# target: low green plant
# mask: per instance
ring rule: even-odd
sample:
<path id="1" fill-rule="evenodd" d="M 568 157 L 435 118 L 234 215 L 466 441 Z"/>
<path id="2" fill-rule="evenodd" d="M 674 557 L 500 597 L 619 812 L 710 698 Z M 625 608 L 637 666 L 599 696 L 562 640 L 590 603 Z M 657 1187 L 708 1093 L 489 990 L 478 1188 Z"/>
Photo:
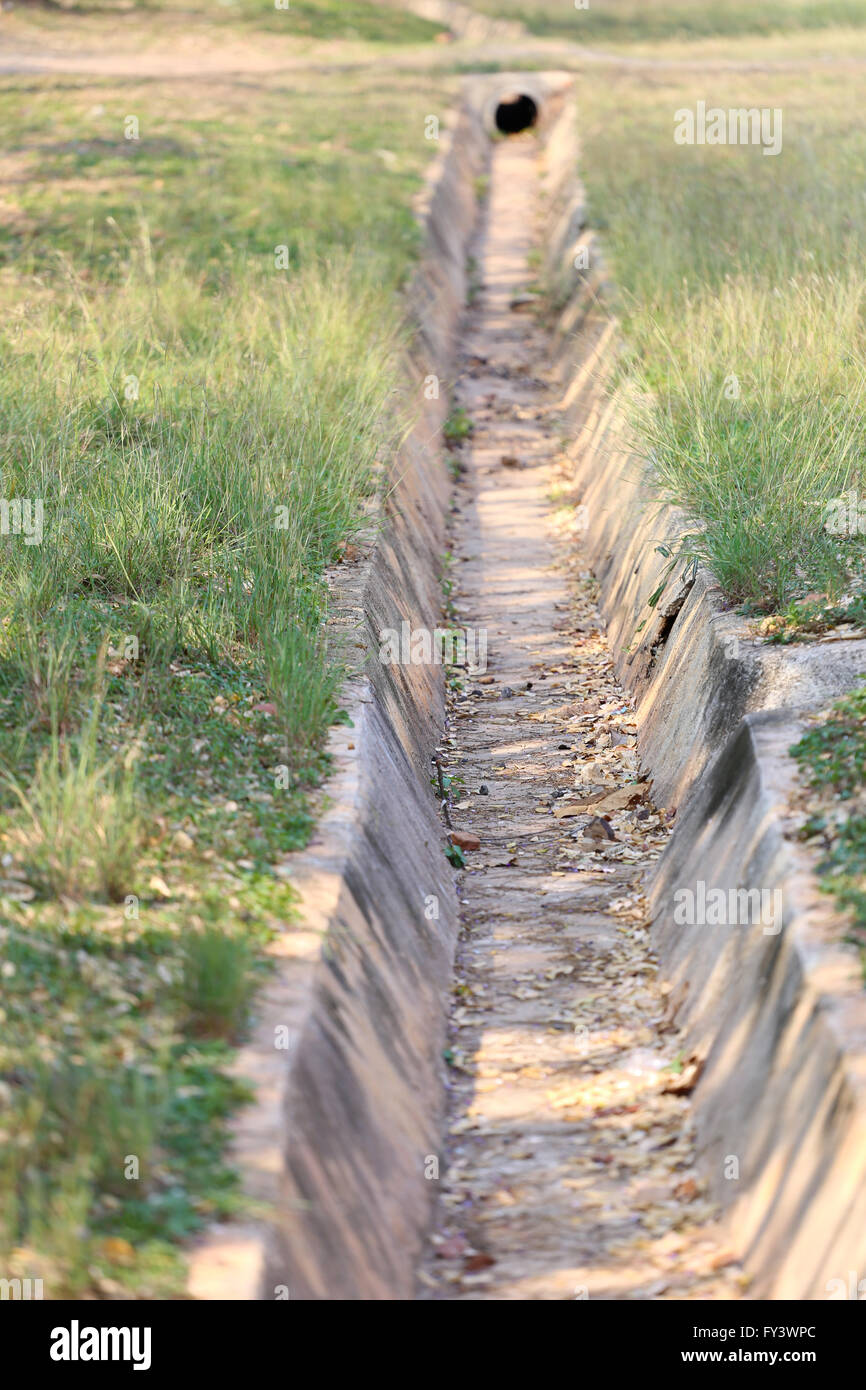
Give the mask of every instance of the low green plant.
<path id="1" fill-rule="evenodd" d="M 463 407 L 456 407 L 450 413 L 442 427 L 443 437 L 449 448 L 464 442 L 472 435 L 474 427 L 473 422 Z"/>
<path id="2" fill-rule="evenodd" d="M 24 785 L 13 772 L 3 773 L 3 780 L 18 802 L 21 811 L 9 834 L 29 882 L 46 895 L 78 897 L 94 894 L 113 902 L 121 901 L 133 888 L 141 835 L 134 780 L 135 746 L 131 746 L 123 755 L 102 753 L 99 746 L 105 693 L 99 684 L 93 694 L 90 716 L 79 736 L 66 738 L 55 725 L 49 742 L 40 752 L 30 785 Z"/>
<path id="3" fill-rule="evenodd" d="M 692 40 L 715 36 L 730 37 L 740 35 L 764 36 L 801 29 L 820 30 L 832 26 L 866 25 L 866 7 L 861 0 L 768 0 L 757 6 L 746 0 L 604 0 L 604 4 L 593 0 L 581 5 L 563 4 L 561 0 L 478 0 L 476 7 L 497 17 L 521 20 L 534 34 L 571 39 L 578 42 L 625 45 L 662 40 Z"/>

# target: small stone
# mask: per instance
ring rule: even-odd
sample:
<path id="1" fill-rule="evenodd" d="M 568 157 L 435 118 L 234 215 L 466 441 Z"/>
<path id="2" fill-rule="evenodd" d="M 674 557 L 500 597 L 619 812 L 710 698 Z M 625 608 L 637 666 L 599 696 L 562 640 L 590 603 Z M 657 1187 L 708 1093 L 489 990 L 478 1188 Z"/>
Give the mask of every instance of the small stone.
<path id="1" fill-rule="evenodd" d="M 489 788 L 486 784 L 482 783 L 479 789 L 479 794 L 484 796 L 489 795 Z"/>
<path id="2" fill-rule="evenodd" d="M 465 851 L 476 850 L 480 848 L 481 842 L 479 837 L 471 832 L 451 831 L 450 836 L 452 844 Z"/>

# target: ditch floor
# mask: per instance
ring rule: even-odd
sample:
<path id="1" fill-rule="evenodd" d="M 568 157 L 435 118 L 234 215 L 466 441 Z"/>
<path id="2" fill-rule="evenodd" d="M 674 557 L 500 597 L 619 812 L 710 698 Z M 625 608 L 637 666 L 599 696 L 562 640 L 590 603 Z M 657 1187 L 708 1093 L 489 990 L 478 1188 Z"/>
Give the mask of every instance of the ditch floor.
<path id="1" fill-rule="evenodd" d="M 487 633 L 487 669 L 453 692 L 440 757 L 452 781 L 450 816 L 457 835 L 478 837 L 459 879 L 461 921 L 448 1052 L 449 1099 L 436 1220 L 418 1276 L 421 1299 L 734 1299 L 747 1296 L 746 1284 L 708 1194 L 710 1176 L 696 1163 L 689 1097 L 697 1071 L 681 1050 L 670 998 L 652 955 L 643 892 L 646 875 L 663 849 L 674 812 L 655 806 L 639 765 L 633 709 L 613 673 L 591 577 L 580 556 L 579 511 L 569 505 L 568 464 L 562 454 L 556 388 L 545 368 L 552 346 L 528 289 L 538 191 L 536 141 L 529 135 L 495 145 L 489 198 L 476 249 L 479 285 L 464 326 L 457 400 L 474 426 L 460 450 L 451 532 L 452 625 Z"/>

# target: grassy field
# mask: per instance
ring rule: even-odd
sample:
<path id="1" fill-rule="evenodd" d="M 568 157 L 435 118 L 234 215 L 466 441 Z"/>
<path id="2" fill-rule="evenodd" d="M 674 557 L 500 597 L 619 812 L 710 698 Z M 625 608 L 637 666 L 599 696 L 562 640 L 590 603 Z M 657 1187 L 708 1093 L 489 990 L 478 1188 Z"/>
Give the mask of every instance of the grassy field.
<path id="1" fill-rule="evenodd" d="M 107 19 L 123 24 L 153 19 L 157 35 L 164 37 L 171 31 L 165 26 L 179 23 L 187 32 L 191 27 L 233 31 L 240 37 L 256 30 L 293 37 L 329 40 L 339 39 L 392 44 L 427 42 L 438 32 L 440 27 L 411 14 L 364 0 L 286 0 L 278 5 L 275 0 L 206 0 L 139 0 L 60 0 L 48 7 L 24 1 L 17 7 L 33 23 L 41 24 L 48 34 L 58 31 L 58 21 L 65 16 L 103 28 Z"/>
<path id="2" fill-rule="evenodd" d="M 373 67 L 331 85 L 326 77 L 161 82 L 1 79 L 5 154 L 0 161 L 0 458 L 0 937 L 0 1269 L 5 1277 L 43 1277 L 46 1296 L 169 1296 L 183 1287 L 180 1243 L 204 1222 L 237 1208 L 235 1178 L 222 1159 L 226 1117 L 243 1097 L 224 1069 L 231 1045 L 242 1035 L 265 944 L 292 920 L 283 860 L 311 831 L 309 792 L 323 774 L 322 741 L 338 712 L 339 668 L 324 653 L 325 568 L 340 558 L 404 426 L 396 363 L 403 335 L 395 291 L 410 269 L 418 238 L 409 203 L 431 150 L 423 135 L 425 114 L 442 111 L 443 94 L 416 74 L 381 85 Z"/>
<path id="3" fill-rule="evenodd" d="M 664 493 L 684 507 L 695 527 L 686 549 L 708 562 L 733 601 L 764 613 L 788 612 L 794 606 L 862 606 L 863 548 L 859 536 L 841 538 L 824 529 L 827 503 L 859 485 L 866 435 L 863 424 L 866 203 L 861 191 L 866 164 L 866 135 L 857 116 L 860 71 L 821 72 L 672 77 L 626 74 L 584 81 L 581 94 L 584 170 L 593 224 L 599 227 L 620 291 L 628 353 L 622 372 L 638 390 L 637 426 Z M 711 106 L 777 108 L 783 111 L 783 148 L 769 158 L 758 147 L 678 145 L 673 138 L 675 112 L 702 100 Z"/>
<path id="4" fill-rule="evenodd" d="M 866 25 L 866 0 L 765 0 L 765 4 L 744 0 L 590 0 L 580 8 L 571 0 L 476 0 L 475 8 L 502 18 L 519 19 L 535 34 L 594 44 L 625 44 L 676 39 L 692 40 L 715 36 L 730 37 L 740 35 L 764 36 L 788 31 L 821 29 L 831 26 Z"/>

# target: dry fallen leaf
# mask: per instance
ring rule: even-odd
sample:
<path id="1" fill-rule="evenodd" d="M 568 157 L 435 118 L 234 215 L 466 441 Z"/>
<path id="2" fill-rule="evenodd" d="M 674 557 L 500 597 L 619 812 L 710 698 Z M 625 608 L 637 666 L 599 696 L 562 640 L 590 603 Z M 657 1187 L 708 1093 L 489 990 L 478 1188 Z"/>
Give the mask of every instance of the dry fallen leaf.
<path id="1" fill-rule="evenodd" d="M 690 1093 L 695 1087 L 704 1067 L 705 1060 L 693 1054 L 684 1065 L 681 1073 L 672 1075 L 665 1083 L 662 1088 L 662 1093 L 682 1095 Z"/>
<path id="2" fill-rule="evenodd" d="M 593 809 L 600 814 L 611 813 L 629 808 L 635 805 L 644 798 L 649 788 L 649 783 L 641 782 L 627 786 L 606 795 L 594 804 Z"/>

